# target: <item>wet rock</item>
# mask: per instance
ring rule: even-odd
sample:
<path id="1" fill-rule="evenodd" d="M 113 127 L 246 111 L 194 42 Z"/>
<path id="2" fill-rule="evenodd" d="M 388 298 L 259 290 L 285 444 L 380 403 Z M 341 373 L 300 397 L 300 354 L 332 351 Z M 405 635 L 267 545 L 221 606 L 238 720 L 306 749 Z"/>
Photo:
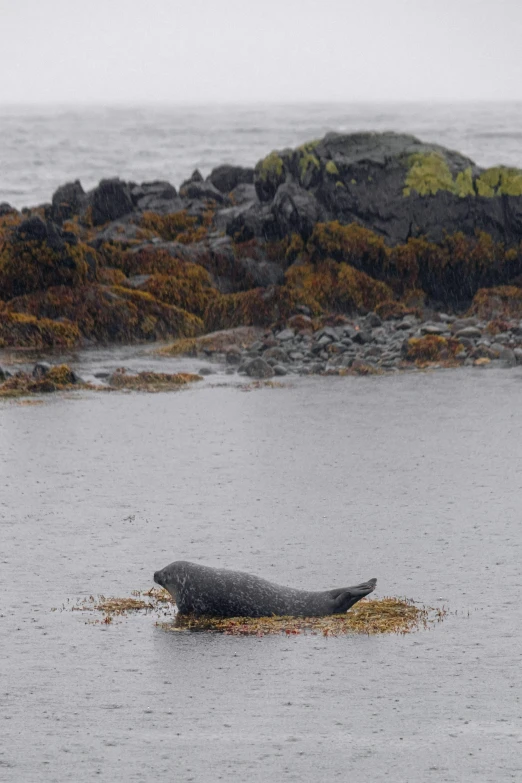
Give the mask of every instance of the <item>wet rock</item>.
<path id="1" fill-rule="evenodd" d="M 50 212 L 50 216 L 52 220 L 59 224 L 66 220 L 70 220 L 74 216 L 79 214 L 86 200 L 86 195 L 79 179 L 73 182 L 67 183 L 59 187 L 52 196 L 52 203 Z"/>
<path id="2" fill-rule="evenodd" d="M 211 367 L 207 366 L 204 366 L 198 370 L 198 374 L 204 376 L 208 376 L 214 374 L 215 374 L 215 369 Z"/>
<path id="3" fill-rule="evenodd" d="M 421 333 L 424 335 L 437 335 L 441 336 L 448 333 L 448 327 L 444 325 L 427 323 L 428 324 L 423 324 L 420 328 Z"/>
<path id="4" fill-rule="evenodd" d="M 513 352 L 517 365 L 521 365 L 522 363 L 522 348 L 515 348 Z"/>
<path id="5" fill-rule="evenodd" d="M 254 185 L 250 184 L 240 184 L 230 192 L 229 197 L 232 203 L 237 206 L 247 204 L 251 205 L 257 201 L 257 196 Z"/>
<path id="6" fill-rule="evenodd" d="M 288 372 L 287 368 L 282 365 L 278 364 L 276 364 L 273 368 L 275 376 L 285 376 L 289 373 Z"/>
<path id="7" fill-rule="evenodd" d="M 251 185 L 254 191 L 253 185 L 254 179 L 254 169 L 225 164 L 213 169 L 208 179 L 215 188 L 224 194 L 228 194 L 240 185 Z"/>
<path id="8" fill-rule="evenodd" d="M 18 211 L 8 203 L 6 202 L 1 202 L 0 205 L 0 217 L 3 217 L 10 214 L 17 214 Z"/>
<path id="9" fill-rule="evenodd" d="M 311 234 L 316 223 L 321 220 L 324 214 L 318 202 L 312 194 L 295 184 L 285 183 L 278 188 L 273 201 L 272 210 L 278 226 L 280 235 L 282 237 L 292 233 L 296 233 L 307 239 Z"/>
<path id="10" fill-rule="evenodd" d="M 189 182 L 180 189 L 180 195 L 181 197 L 195 200 L 212 201 L 218 204 L 230 204 L 229 200 L 216 188 L 209 182 Z"/>
<path id="11" fill-rule="evenodd" d="M 220 211 L 216 225 L 220 225 L 227 234 L 241 242 L 248 241 L 256 237 L 261 237 L 268 241 L 280 239 L 280 228 L 272 211 L 270 205 L 255 203 Z M 226 212 L 226 220 L 222 219 Z"/>
<path id="12" fill-rule="evenodd" d="M 454 321 L 451 325 L 450 330 L 454 334 L 463 329 L 470 326 L 475 327 L 478 323 L 478 319 L 474 317 L 467 318 L 461 318 Z"/>
<path id="13" fill-rule="evenodd" d="M 167 181 L 156 180 L 151 182 L 145 182 L 140 185 L 132 187 L 130 193 L 136 209 L 140 211 L 149 211 L 164 215 L 165 214 L 178 212 L 183 209 L 183 202 L 178 196 L 177 192 L 174 186 Z"/>
<path id="14" fill-rule="evenodd" d="M 462 338 L 475 339 L 479 338 L 483 335 L 481 331 L 477 326 L 470 325 L 453 332 L 457 338 Z"/>
<path id="15" fill-rule="evenodd" d="M 94 226 L 102 225 L 107 222 L 112 221 L 132 212 L 134 207 L 129 185 L 118 178 L 101 180 L 98 186 L 87 194 L 86 198 L 83 203 L 83 210 L 82 215 L 85 219 L 86 211 L 86 207 L 90 207 L 90 217 Z"/>
<path id="16" fill-rule="evenodd" d="M 244 273 L 245 283 L 249 288 L 261 287 L 266 288 L 272 285 L 283 285 L 285 280 L 283 268 L 277 263 L 266 261 L 259 261 L 249 258 L 238 259 L 236 263 L 239 269 Z"/>
<path id="17" fill-rule="evenodd" d="M 111 222 L 96 233 L 95 238 L 90 242 L 94 247 L 98 249 L 106 242 L 116 243 L 123 247 L 134 242 L 138 238 L 138 234 L 140 227 L 129 219 L 130 216 L 124 216 L 124 218 Z M 156 239 L 152 239 L 150 244 L 154 245 L 160 241 Z"/>
<path id="18" fill-rule="evenodd" d="M 278 363 L 284 362 L 288 361 L 288 356 L 286 352 L 283 348 L 279 347 L 272 347 L 264 351 L 263 357 L 266 361 L 270 360 L 274 360 Z"/>
<path id="19" fill-rule="evenodd" d="M 470 339 L 465 337 L 460 337 L 459 340 L 461 344 L 463 349 L 467 350 L 471 350 L 474 346 L 474 342 Z"/>
<path id="20" fill-rule="evenodd" d="M 395 329 L 401 331 L 405 331 L 413 328 L 417 323 L 417 319 L 411 316 L 407 316 L 400 321 L 395 325 Z"/>
<path id="21" fill-rule="evenodd" d="M 43 361 L 36 363 L 33 368 L 32 375 L 35 378 L 40 379 L 45 377 L 53 367 L 50 363 Z"/>
<path id="22" fill-rule="evenodd" d="M 275 335 L 276 339 L 280 342 L 283 342 L 291 340 L 294 338 L 295 334 L 294 329 L 286 328 L 280 332 Z"/>
<path id="23" fill-rule="evenodd" d="M 382 321 L 380 317 L 376 313 L 372 312 L 366 316 L 365 321 L 365 326 L 370 329 L 381 327 Z"/>
<path id="24" fill-rule="evenodd" d="M 247 375 L 250 377 L 263 379 L 264 378 L 270 378 L 274 376 L 274 370 L 263 358 L 259 357 L 252 360 L 247 363 L 244 368 Z"/>
<path id="25" fill-rule="evenodd" d="M 366 331 L 362 330 L 357 332 L 356 332 L 352 339 L 354 343 L 360 344 L 364 344 L 372 342 L 372 335 Z"/>
<path id="26" fill-rule="evenodd" d="M 227 349 L 226 354 L 226 360 L 227 364 L 231 364 L 240 365 L 242 358 L 242 352 L 240 346 L 232 346 Z"/>
<path id="27" fill-rule="evenodd" d="M 16 229 L 15 234 L 16 239 L 25 242 L 25 241 L 44 242 L 55 252 L 60 253 L 66 249 L 66 243 L 70 245 L 76 245 L 78 242 L 78 238 L 70 232 L 64 232 L 56 224 L 51 221 L 45 221 L 36 215 L 28 218 L 20 223 Z"/>
<path id="28" fill-rule="evenodd" d="M 344 327 L 339 330 L 333 327 L 325 327 L 319 330 L 315 334 L 316 340 L 325 336 L 329 338 L 330 341 L 335 341 L 339 339 L 344 332 Z"/>

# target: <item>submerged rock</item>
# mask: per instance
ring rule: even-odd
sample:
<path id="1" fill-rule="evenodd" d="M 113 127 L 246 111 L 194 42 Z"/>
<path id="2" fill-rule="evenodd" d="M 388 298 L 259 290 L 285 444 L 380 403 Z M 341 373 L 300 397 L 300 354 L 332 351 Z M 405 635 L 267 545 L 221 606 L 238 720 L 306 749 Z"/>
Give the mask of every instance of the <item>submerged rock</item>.
<path id="1" fill-rule="evenodd" d="M 244 369 L 247 375 L 254 378 L 270 378 L 274 376 L 274 369 L 262 358 L 256 358 L 246 364 Z"/>

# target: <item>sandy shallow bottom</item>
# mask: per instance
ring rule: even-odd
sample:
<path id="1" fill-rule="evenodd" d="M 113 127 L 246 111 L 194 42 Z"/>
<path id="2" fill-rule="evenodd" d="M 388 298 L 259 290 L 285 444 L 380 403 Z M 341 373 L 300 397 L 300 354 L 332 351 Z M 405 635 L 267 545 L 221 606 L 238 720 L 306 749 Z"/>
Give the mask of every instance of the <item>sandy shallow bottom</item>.
<path id="1" fill-rule="evenodd" d="M 284 388 L 264 388 L 245 393 L 233 387 L 211 388 L 209 383 L 171 394 L 86 394 L 47 397 L 39 406 L 0 401 L 0 634 L 1 708 L 0 779 L 4 781 L 269 781 L 442 781 L 496 783 L 522 779 L 522 705 L 520 700 L 521 598 L 522 371 L 467 370 L 390 377 L 297 379 Z M 105 626 L 88 624 L 85 614 L 66 610 L 74 600 L 94 594 L 121 595 L 152 586 L 152 573 L 176 558 L 246 570 L 295 587 L 322 589 L 378 576 L 377 595 L 406 596 L 434 606 L 447 605 L 451 612 L 440 626 L 406 636 L 324 638 L 317 636 L 234 637 L 161 631 L 150 616 L 136 616 Z"/>

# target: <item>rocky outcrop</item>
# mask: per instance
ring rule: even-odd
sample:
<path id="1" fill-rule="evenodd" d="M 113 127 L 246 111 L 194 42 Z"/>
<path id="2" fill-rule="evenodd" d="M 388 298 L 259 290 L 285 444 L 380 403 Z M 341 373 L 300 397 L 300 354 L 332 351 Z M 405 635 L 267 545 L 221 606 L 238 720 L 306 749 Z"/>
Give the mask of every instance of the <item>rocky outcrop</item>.
<path id="1" fill-rule="evenodd" d="M 273 235 L 275 229 L 280 237 L 294 230 L 306 236 L 312 219 L 337 220 L 343 223 L 357 222 L 383 236 L 390 245 L 406 242 L 408 238 L 424 236 L 433 241 L 440 241 L 444 234 L 459 231 L 472 236 L 477 229 L 488 233 L 495 239 L 511 243 L 522 239 L 522 171 L 500 167 L 484 170 L 464 156 L 434 144 L 426 144 L 410 135 L 391 133 L 327 134 L 323 140 L 306 144 L 296 149 L 271 153 L 256 165 L 254 181 L 259 203 L 233 216 L 227 227 L 228 233 L 262 236 Z"/>
<path id="2" fill-rule="evenodd" d="M 20 212 L 0 204 L 0 321 L 5 311 L 6 340 L 17 340 L 26 328 L 25 343 L 38 339 L 45 327 L 51 340 L 63 340 L 61 332 L 33 323 L 24 328 L 24 315 L 57 323 L 67 318 L 84 340 L 133 341 L 247 325 L 267 327 L 293 317 L 323 317 L 328 313 L 352 317 L 376 310 L 379 318 L 403 318 L 429 310 L 465 311 L 475 296 L 473 315 L 502 319 L 506 313 L 518 316 L 522 289 L 522 171 L 499 167 L 484 170 L 458 153 L 397 133 L 330 134 L 320 141 L 270 154 L 251 169 L 226 164 L 213 170 L 205 180 L 197 169 L 178 189 L 163 179 L 139 184 L 108 178 L 86 193 L 78 180 L 59 187 L 50 204 Z M 372 338 L 373 323 L 337 336 L 355 362 L 371 363 L 381 347 Z M 447 336 L 439 324 L 428 324 L 402 357 L 437 353 Z M 465 346 L 477 339 L 476 325 L 467 323 L 456 337 Z M 395 349 L 406 324 L 404 320 L 392 332 Z M 317 340 L 319 358 L 331 334 L 324 332 Z M 280 355 L 275 373 L 291 372 Z"/>

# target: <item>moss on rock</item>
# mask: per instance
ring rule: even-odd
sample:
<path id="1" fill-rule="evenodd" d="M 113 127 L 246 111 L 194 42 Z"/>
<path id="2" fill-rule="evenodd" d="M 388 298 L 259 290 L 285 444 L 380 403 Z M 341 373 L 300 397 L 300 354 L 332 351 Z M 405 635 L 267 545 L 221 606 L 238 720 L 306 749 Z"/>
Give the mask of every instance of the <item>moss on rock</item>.
<path id="1" fill-rule="evenodd" d="M 504 195 L 511 196 L 522 196 L 522 170 L 514 168 L 502 167 L 492 167 L 483 172 L 476 180 L 476 186 L 478 194 L 485 197 L 491 197 Z"/>
<path id="2" fill-rule="evenodd" d="M 199 318 L 177 307 L 160 302 L 148 293 L 125 288 L 121 286 L 104 286 L 96 284 L 73 289 L 65 286 L 55 287 L 11 300 L 4 308 L 11 313 L 26 314 L 40 318 L 66 318 L 75 325 L 76 333 L 80 332 L 86 338 L 104 343 L 113 342 L 132 342 L 182 336 L 192 337 L 203 332 L 203 323 Z"/>
<path id="3" fill-rule="evenodd" d="M 81 243 L 74 245 L 64 243 L 63 250 L 57 252 L 49 247 L 46 241 L 20 240 L 6 242 L 0 252 L 0 298 L 8 300 L 12 298 L 56 285 L 80 286 L 87 280 L 89 268 L 87 261 L 88 257 L 95 257 L 92 249 Z"/>
<path id="4" fill-rule="evenodd" d="M 337 166 L 333 160 L 329 160 L 326 164 L 325 166 L 325 170 L 327 174 L 334 177 L 338 177 L 339 175 L 339 171 Z"/>
<path id="5" fill-rule="evenodd" d="M 71 348 L 78 344 L 81 336 L 76 324 L 66 320 L 56 321 L 46 318 L 39 318 L 25 313 L 11 312 L 0 310 L 0 348 L 6 348 L 11 347 L 40 349 L 57 348 Z"/>
<path id="6" fill-rule="evenodd" d="M 256 164 L 255 171 L 261 182 L 266 182 L 280 178 L 282 176 L 284 169 L 284 164 L 282 159 L 276 151 L 274 151 Z"/>
<path id="7" fill-rule="evenodd" d="M 454 180 L 446 160 L 442 154 L 435 152 L 428 153 L 416 153 L 410 156 L 408 163 L 408 171 L 403 192 L 404 196 L 408 196 L 414 191 L 422 196 L 434 195 L 441 190 L 446 191 L 462 197 L 476 194 L 473 185 L 472 172 L 470 167 L 458 173 Z"/>

